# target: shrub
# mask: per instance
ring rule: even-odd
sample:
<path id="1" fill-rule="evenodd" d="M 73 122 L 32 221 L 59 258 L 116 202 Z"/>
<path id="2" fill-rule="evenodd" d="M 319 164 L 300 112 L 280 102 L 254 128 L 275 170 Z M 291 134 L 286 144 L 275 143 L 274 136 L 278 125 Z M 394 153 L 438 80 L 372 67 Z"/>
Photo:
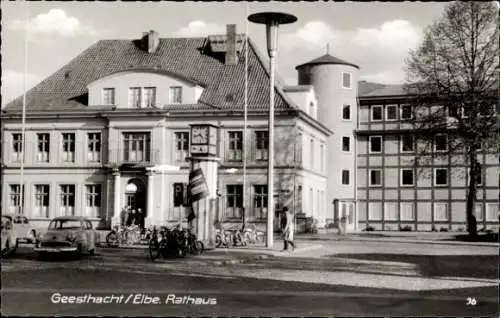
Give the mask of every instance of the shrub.
<path id="1" fill-rule="evenodd" d="M 437 232 L 437 230 L 435 226 L 433 224 L 432 227 L 431 231 L 433 232 Z"/>
<path id="2" fill-rule="evenodd" d="M 375 228 L 373 226 L 369 225 L 363 230 L 366 231 L 375 231 Z"/>
<path id="3" fill-rule="evenodd" d="M 440 232 L 448 232 L 448 228 L 444 227 L 440 227 Z"/>
<path id="4" fill-rule="evenodd" d="M 407 232 L 405 231 L 409 232 L 412 231 L 412 227 L 408 225 L 407 225 L 403 227 L 400 226 L 400 231 L 404 231 Z"/>

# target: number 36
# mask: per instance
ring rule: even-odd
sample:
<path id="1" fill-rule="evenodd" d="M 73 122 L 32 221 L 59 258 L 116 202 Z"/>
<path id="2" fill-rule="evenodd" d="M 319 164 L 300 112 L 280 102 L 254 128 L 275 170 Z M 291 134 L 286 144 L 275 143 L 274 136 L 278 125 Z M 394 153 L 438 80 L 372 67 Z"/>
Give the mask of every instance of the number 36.
<path id="1" fill-rule="evenodd" d="M 476 297 L 468 297 L 466 301 L 466 305 L 471 305 L 473 306 L 477 304 L 477 302 L 475 298 Z"/>

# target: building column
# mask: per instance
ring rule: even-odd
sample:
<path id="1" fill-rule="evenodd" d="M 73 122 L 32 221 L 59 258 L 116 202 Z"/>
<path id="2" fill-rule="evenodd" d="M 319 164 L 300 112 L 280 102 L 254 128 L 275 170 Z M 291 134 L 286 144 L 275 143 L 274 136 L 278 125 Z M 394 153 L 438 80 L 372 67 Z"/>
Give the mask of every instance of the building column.
<path id="1" fill-rule="evenodd" d="M 152 171 L 150 171 L 146 174 L 148 179 L 147 186 L 147 215 L 145 221 L 145 226 L 148 227 L 150 226 L 156 221 L 153 216 L 154 206 L 154 194 L 153 190 L 154 176 L 155 173 Z"/>
<path id="2" fill-rule="evenodd" d="M 113 208 L 112 227 L 118 224 L 119 226 L 120 222 L 121 200 L 121 186 L 120 173 L 119 169 L 113 169 L 113 175 L 114 201 Z"/>

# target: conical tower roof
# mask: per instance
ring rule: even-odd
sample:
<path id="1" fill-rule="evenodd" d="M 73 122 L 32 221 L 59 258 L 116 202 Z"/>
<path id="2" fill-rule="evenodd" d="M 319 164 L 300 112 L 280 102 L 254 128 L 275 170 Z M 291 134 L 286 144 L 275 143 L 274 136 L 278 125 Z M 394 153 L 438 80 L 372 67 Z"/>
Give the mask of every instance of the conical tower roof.
<path id="1" fill-rule="evenodd" d="M 294 69 L 298 69 L 302 67 L 311 65 L 330 64 L 336 64 L 347 65 L 352 66 L 359 69 L 359 66 L 356 65 L 338 58 L 333 56 L 329 54 L 326 54 L 322 56 L 300 65 Z"/>

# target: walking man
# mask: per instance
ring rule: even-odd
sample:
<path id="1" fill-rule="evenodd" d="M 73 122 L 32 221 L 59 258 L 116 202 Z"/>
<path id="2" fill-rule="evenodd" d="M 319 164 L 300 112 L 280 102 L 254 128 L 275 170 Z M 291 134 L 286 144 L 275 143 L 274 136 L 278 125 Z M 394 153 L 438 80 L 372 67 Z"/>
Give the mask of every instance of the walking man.
<path id="1" fill-rule="evenodd" d="M 283 251 L 287 251 L 288 250 L 288 246 L 289 244 L 292 248 L 292 252 L 295 248 L 295 245 L 293 241 L 294 229 L 294 222 L 293 215 L 289 212 L 287 207 L 284 207 L 282 211 L 283 212 L 281 226 L 282 224 L 282 230 L 284 242 L 284 246 Z"/>

